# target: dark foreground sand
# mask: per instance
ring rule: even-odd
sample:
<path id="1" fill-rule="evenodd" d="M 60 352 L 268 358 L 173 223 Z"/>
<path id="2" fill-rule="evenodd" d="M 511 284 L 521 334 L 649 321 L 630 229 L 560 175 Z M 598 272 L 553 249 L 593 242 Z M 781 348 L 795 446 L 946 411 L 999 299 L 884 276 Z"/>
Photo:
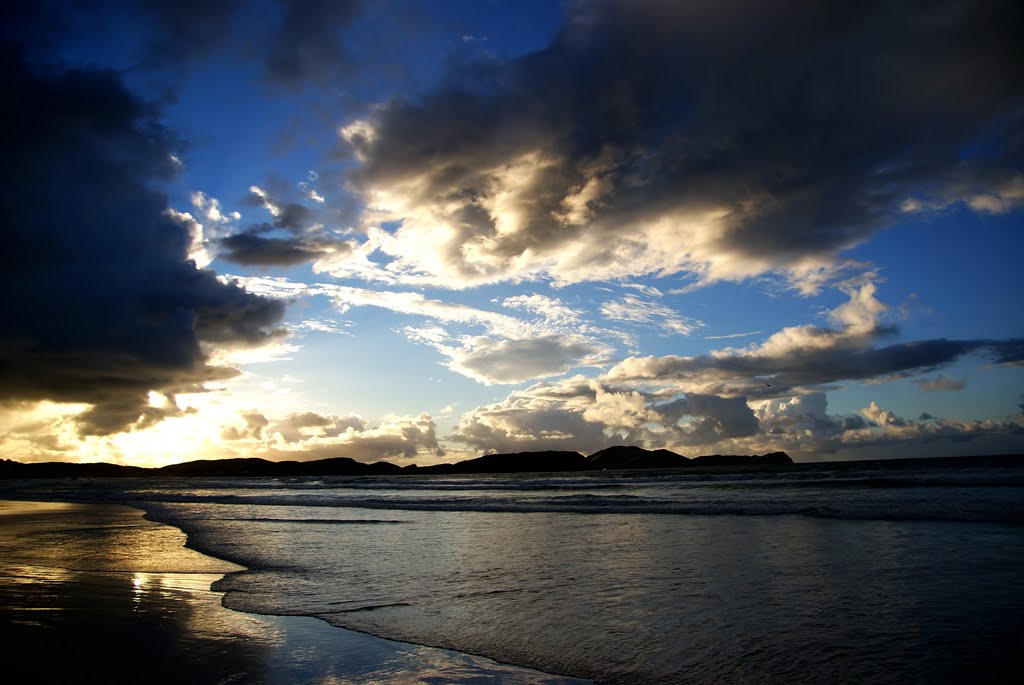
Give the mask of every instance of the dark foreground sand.
<path id="1" fill-rule="evenodd" d="M 397 643 L 333 627 L 315 618 L 258 616 L 224 609 L 209 584 L 239 567 L 184 548 L 185 534 L 172 527 L 145 521 L 137 509 L 112 505 L 0 501 L 0 641 L 4 656 L 3 682 L 13 683 L 101 682 L 112 683 L 581 683 L 450 651 Z"/>

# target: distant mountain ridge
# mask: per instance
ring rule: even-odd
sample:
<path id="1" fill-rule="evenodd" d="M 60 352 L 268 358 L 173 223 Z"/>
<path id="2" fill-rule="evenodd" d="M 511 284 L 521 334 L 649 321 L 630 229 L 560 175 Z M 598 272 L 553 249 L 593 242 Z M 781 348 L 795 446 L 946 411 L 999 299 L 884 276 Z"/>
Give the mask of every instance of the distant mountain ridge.
<path id="1" fill-rule="evenodd" d="M 775 452 L 763 455 L 711 455 L 688 458 L 665 449 L 649 450 L 635 446 L 620 445 L 598 451 L 588 457 L 574 451 L 540 451 L 485 455 L 464 461 L 420 467 L 412 464 L 404 467 L 385 461 L 363 463 L 347 457 L 340 457 L 309 461 L 273 461 L 257 458 L 234 458 L 190 461 L 157 468 L 148 468 L 102 463 L 72 463 L 60 462 L 26 463 L 0 459 L 0 478 L 12 479 L 98 477 L 269 477 L 444 474 L 460 474 L 572 472 L 580 471 L 681 468 L 703 466 L 731 466 L 793 464 L 792 459 L 784 452 Z"/>

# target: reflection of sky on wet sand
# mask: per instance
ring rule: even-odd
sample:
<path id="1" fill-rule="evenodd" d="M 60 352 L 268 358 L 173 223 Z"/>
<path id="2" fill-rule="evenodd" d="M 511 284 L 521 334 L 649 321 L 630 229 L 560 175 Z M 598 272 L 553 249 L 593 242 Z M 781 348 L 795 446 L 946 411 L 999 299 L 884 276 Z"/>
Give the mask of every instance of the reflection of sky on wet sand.
<path id="1" fill-rule="evenodd" d="M 224 573 L 240 570 L 239 566 L 206 556 L 184 547 L 186 536 L 178 529 L 145 520 L 139 510 L 125 506 L 79 503 L 23 502 L 3 501 L 0 505 L 0 514 L 4 523 L 4 533 L 0 540 L 0 552 L 7 563 L 20 563 L 81 571 L 173 573 Z"/>
<path id="2" fill-rule="evenodd" d="M 530 683 L 571 681 L 452 652 L 382 640 L 369 635 L 338 629 L 314 618 L 258 616 L 224 609 L 209 584 L 237 567 L 184 548 L 185 535 L 175 528 L 143 520 L 140 511 L 116 505 L 12 502 L 0 501 L 0 614 L 0 641 L 8 655 L 41 654 L 45 656 L 10 660 L 2 675 L 6 682 L 75 682 L 87 679 L 106 682 L 191 683 L 237 682 L 338 684 L 343 683 Z"/>

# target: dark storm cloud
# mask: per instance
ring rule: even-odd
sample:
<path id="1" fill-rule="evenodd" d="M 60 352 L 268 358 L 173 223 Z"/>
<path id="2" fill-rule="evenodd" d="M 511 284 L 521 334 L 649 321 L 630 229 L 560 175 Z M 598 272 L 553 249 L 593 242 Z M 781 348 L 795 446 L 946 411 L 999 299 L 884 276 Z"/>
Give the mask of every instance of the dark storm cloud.
<path id="1" fill-rule="evenodd" d="M 214 2 L 207 0 L 108 0 L 110 9 L 124 9 L 146 23 L 149 28 L 149 34 L 145 36 L 146 48 L 155 63 L 170 63 L 179 64 L 206 56 L 213 51 L 226 45 L 231 39 L 232 21 L 243 4 L 242 0 L 218 0 Z M 102 6 L 102 0 L 97 6 Z"/>
<path id="2" fill-rule="evenodd" d="M 0 344 L 0 400 L 45 400 L 93 404 L 78 422 L 84 432 L 104 434 L 155 421 L 176 411 L 148 407 L 148 391 L 168 394 L 199 390 L 205 382 L 235 375 L 234 369 L 209 365 L 201 343 L 229 346 L 262 344 L 276 337 L 283 306 L 218 281 L 214 272 L 197 269 L 187 256 L 191 237 L 167 212 L 166 198 L 151 187 L 173 173 L 171 155 L 180 144 L 155 121 L 156 111 L 127 91 L 114 72 L 91 70 L 42 73 L 28 67 L 17 48 L 5 43 L 0 51 L 2 89 L 9 104 L 0 111 L 0 131 L 4 152 L 0 166 L 0 205 L 3 247 L 0 251 L 0 280 L 7 295 Z"/>
<path id="3" fill-rule="evenodd" d="M 348 137 L 362 162 L 352 179 L 366 194 L 402 192 L 407 221 L 425 213 L 442 216 L 459 231 L 458 244 L 444 245 L 452 272 L 474 272 L 459 244 L 488 252 L 487 265 L 525 253 L 549 255 L 567 244 L 587 242 L 586 255 L 595 266 L 614 258 L 619 240 L 677 241 L 678 270 L 711 264 L 712 272 L 729 278 L 798 265 L 806 258 L 832 258 L 912 206 L 907 198 L 923 198 L 919 206 L 943 206 L 990 192 L 989 200 L 970 203 L 982 212 L 1000 204 L 999 190 L 1019 175 L 1024 145 L 1024 41 L 1020 40 L 1024 7 L 1013 0 L 830 3 L 684 2 L 578 2 L 549 48 L 506 63 L 479 63 L 453 72 L 438 88 L 417 100 L 393 100 L 374 115 L 371 136 L 354 129 Z M 501 232 L 489 203 L 512 186 L 502 183 L 503 170 L 535 152 L 529 190 L 515 208 L 521 229 Z M 713 211 L 725 225 L 714 230 L 623 236 L 625 229 Z M 665 259 L 631 265 L 662 272 Z"/>
<path id="4" fill-rule="evenodd" d="M 632 358 L 622 362 L 609 372 L 609 377 L 618 380 L 633 379 L 700 387 L 705 391 L 728 396 L 772 397 L 802 388 L 826 385 L 842 381 L 882 381 L 909 377 L 938 370 L 968 354 L 980 354 L 999 363 L 1021 345 L 1021 341 L 957 340 L 936 339 L 856 349 L 847 345 L 820 347 L 796 345 L 776 350 L 726 350 L 711 355 Z"/>
<path id="5" fill-rule="evenodd" d="M 275 226 L 298 232 L 304 229 L 309 223 L 313 213 L 310 209 L 297 203 L 287 203 L 280 207 L 279 213 L 274 222 Z"/>
<path id="6" fill-rule="evenodd" d="M 350 67 L 352 60 L 344 48 L 340 32 L 359 15 L 360 0 L 204 0 L 110 0 L 114 7 L 122 6 L 145 20 L 151 35 L 147 46 L 155 62 L 181 63 L 204 57 L 213 51 L 227 49 L 256 55 L 269 81 L 284 85 L 296 85 L 306 82 L 325 83 Z M 252 34 L 234 35 L 239 26 L 250 29 Z"/>
<path id="7" fill-rule="evenodd" d="M 922 378 L 915 381 L 919 388 L 923 392 L 954 392 L 962 390 L 966 387 L 966 380 L 952 378 L 942 375 L 932 378 Z"/>
<path id="8" fill-rule="evenodd" d="M 351 245 L 340 239 L 320 222 L 323 212 L 293 201 L 285 200 L 261 188 L 253 186 L 243 202 L 251 206 L 265 208 L 272 217 L 272 221 L 256 224 L 216 240 L 222 258 L 239 264 L 255 266 L 289 266 L 305 262 L 314 262 L 334 254 L 350 252 Z"/>
<path id="9" fill-rule="evenodd" d="M 278 0 L 282 15 L 280 23 L 273 27 L 271 36 L 266 47 L 266 67 L 269 78 L 282 83 L 294 83 L 306 80 L 326 82 L 339 66 L 344 66 L 351 62 L 351 57 L 345 50 L 338 32 L 358 15 L 361 3 L 357 0 Z"/>
<path id="10" fill-rule="evenodd" d="M 230 235 L 218 241 L 223 250 L 220 255 L 224 259 L 240 264 L 255 266 L 288 266 L 318 259 L 326 255 L 326 251 L 318 249 L 300 238 L 275 238 L 262 236 L 260 229 Z"/>
<path id="11" fill-rule="evenodd" d="M 185 67 L 216 52 L 257 57 L 269 82 L 291 86 L 306 82 L 325 83 L 352 67 L 352 58 L 345 50 L 341 33 L 360 14 L 360 0 L 141 0 L 8 0 L 2 14 L 9 38 L 17 38 L 41 50 L 61 43 L 78 34 L 107 30 L 120 21 L 139 43 L 140 57 L 147 66 L 160 69 Z"/>

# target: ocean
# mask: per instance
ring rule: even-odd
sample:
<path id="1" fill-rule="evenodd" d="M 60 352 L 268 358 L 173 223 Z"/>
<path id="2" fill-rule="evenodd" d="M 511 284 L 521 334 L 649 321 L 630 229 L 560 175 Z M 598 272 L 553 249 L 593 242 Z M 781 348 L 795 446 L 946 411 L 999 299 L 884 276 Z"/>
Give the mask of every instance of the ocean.
<path id="1" fill-rule="evenodd" d="M 245 567 L 214 582 L 228 608 L 257 614 L 317 617 L 333 625 L 407 643 L 437 647 L 601 683 L 1024 683 L 1024 461 L 1012 457 L 820 463 L 770 467 L 509 475 L 356 477 L 256 479 L 127 479 L 0 482 L 0 498 L 126 503 L 145 510 L 147 518 L 183 529 L 191 548 Z"/>

